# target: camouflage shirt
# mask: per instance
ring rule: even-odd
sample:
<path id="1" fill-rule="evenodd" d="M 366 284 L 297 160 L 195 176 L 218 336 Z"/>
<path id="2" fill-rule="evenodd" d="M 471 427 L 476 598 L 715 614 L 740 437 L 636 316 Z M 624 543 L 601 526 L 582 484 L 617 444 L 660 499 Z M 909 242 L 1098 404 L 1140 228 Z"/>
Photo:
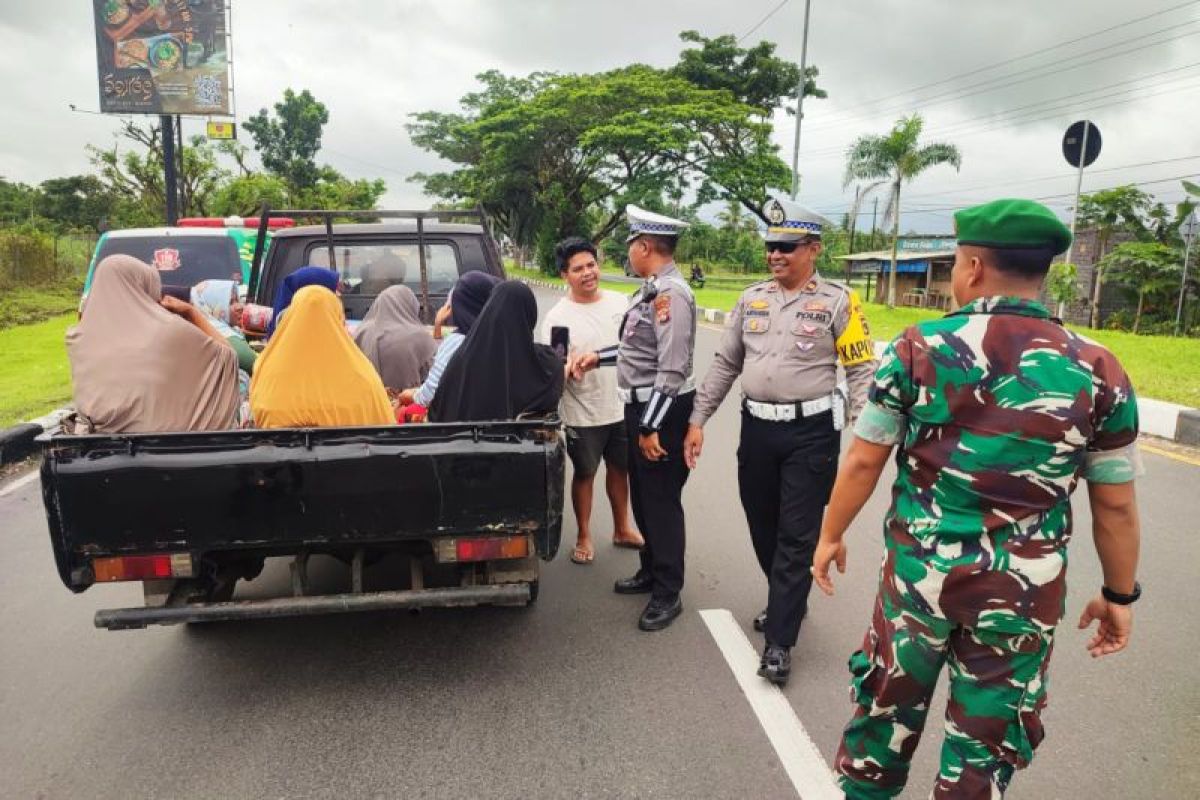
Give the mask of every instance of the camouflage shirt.
<path id="1" fill-rule="evenodd" d="M 1137 405 L 1128 377 L 1115 357 L 1105 348 L 1061 326 L 1039 303 L 1009 297 L 981 298 L 943 318 L 910 327 L 887 347 L 855 434 L 873 443 L 898 445 L 898 472 L 885 531 L 896 579 L 935 609 L 942 594 L 942 612 L 953 617 L 949 603 L 970 612 L 962 624 L 980 624 L 990 602 L 1043 630 L 1054 628 L 1063 611 L 1065 548 L 1071 532 L 1070 496 L 1081 477 L 1092 482 L 1119 483 L 1133 480 L 1138 468 L 1135 442 L 1138 431 Z M 946 598 L 956 575 L 994 573 L 1007 589 L 983 597 Z M 1018 545 L 1023 556 L 1011 557 Z"/>

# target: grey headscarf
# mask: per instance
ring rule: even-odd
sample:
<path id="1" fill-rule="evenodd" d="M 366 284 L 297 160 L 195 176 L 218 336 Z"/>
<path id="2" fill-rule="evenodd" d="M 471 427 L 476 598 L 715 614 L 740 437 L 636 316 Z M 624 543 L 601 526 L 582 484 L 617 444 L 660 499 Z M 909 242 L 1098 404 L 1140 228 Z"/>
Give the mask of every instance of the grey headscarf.
<path id="1" fill-rule="evenodd" d="M 386 289 L 376 298 L 354 336 L 355 342 L 375 367 L 387 388 L 402 389 L 420 386 L 431 367 L 437 344 L 419 320 L 419 301 L 411 289 L 402 285 L 393 285 Z"/>

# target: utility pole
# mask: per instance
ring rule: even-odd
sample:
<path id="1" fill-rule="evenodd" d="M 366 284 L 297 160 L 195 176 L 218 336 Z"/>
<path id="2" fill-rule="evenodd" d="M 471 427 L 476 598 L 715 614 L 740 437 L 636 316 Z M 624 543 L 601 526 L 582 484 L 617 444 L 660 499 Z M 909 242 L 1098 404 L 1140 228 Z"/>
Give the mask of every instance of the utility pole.
<path id="1" fill-rule="evenodd" d="M 1185 256 L 1183 266 L 1183 273 L 1178 302 L 1174 333 L 1177 337 L 1180 333 L 1183 310 L 1187 286 L 1188 270 L 1192 245 L 1196 237 L 1197 219 L 1196 213 L 1194 210 L 1189 216 L 1186 223 L 1186 230 L 1184 234 L 1185 244 Z"/>
<path id="2" fill-rule="evenodd" d="M 164 168 L 164 191 L 166 207 L 166 224 L 173 227 L 178 219 L 178 193 L 175 152 L 174 118 L 170 115 L 161 115 L 160 120 Z"/>
<path id="3" fill-rule="evenodd" d="M 793 178 L 791 195 L 793 200 L 798 199 L 800 186 L 799 163 L 799 154 L 801 138 L 801 129 L 803 117 L 803 103 L 807 81 L 807 55 L 811 0 L 805 0 L 805 9 L 802 42 L 801 70 L 796 107 L 796 124 L 793 153 L 792 166 Z"/>
<path id="4" fill-rule="evenodd" d="M 871 248 L 873 249 L 876 245 L 877 214 L 879 201 L 878 197 L 876 197 L 873 204 L 871 238 Z"/>

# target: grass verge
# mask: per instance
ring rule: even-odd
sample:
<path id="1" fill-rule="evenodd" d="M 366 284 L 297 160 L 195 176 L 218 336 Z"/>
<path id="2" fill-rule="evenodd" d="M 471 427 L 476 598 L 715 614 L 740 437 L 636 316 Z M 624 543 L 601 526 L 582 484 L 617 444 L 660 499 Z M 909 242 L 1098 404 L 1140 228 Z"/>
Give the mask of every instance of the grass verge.
<path id="1" fill-rule="evenodd" d="M 42 415 L 69 401 L 72 394 L 69 368 L 64 341 L 66 331 L 76 320 L 76 314 L 72 312 L 33 324 L 0 330 L 0 352 L 5 355 L 0 361 L 0 427 L 11 425 Z"/>
<path id="2" fill-rule="evenodd" d="M 82 283 L 75 281 L 68 281 L 63 283 L 43 286 L 25 286 L 0 290 L 0 330 L 15 326 L 40 322 L 78 309 L 82 287 Z"/>

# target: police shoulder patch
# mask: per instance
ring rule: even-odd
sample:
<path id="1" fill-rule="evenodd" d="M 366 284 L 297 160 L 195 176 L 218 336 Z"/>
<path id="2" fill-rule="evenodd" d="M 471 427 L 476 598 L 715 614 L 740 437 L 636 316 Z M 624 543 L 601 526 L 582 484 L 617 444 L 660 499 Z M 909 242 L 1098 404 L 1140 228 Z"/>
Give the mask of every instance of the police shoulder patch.
<path id="1" fill-rule="evenodd" d="M 659 324 L 669 322 L 671 316 L 671 299 L 668 293 L 664 292 L 660 292 L 654 299 L 654 307 L 656 320 Z"/>

